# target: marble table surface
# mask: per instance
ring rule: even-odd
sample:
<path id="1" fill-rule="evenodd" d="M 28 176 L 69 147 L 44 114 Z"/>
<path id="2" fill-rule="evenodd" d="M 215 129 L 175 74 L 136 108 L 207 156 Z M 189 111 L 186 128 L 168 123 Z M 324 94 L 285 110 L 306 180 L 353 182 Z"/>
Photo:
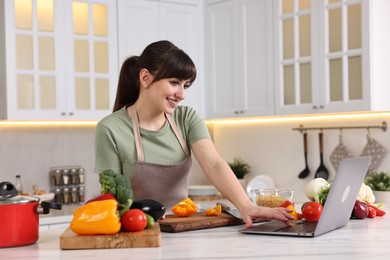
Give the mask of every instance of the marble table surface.
<path id="1" fill-rule="evenodd" d="M 59 238 L 64 229 L 40 231 L 40 237 L 37 243 L 28 246 L 0 249 L 0 259 L 96 259 L 206 259 L 301 259 L 389 259 L 390 251 L 390 226 L 389 215 L 384 216 L 372 219 L 356 220 L 350 220 L 346 226 L 315 238 L 305 238 L 240 234 L 239 230 L 244 226 L 234 226 L 177 233 L 161 233 L 161 247 L 153 248 L 111 249 L 79 250 L 61 250 L 59 246 Z"/>

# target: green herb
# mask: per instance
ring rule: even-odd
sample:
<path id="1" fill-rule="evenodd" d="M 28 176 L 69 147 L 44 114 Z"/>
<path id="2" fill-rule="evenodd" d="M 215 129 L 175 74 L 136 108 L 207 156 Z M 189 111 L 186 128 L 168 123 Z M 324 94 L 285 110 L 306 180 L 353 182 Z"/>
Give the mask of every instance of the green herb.
<path id="1" fill-rule="evenodd" d="M 322 188 L 319 193 L 318 196 L 318 202 L 322 205 L 326 204 L 325 203 L 330 190 L 330 186 L 329 186 Z"/>
<path id="2" fill-rule="evenodd" d="M 369 186 L 372 190 L 377 191 L 390 191 L 390 174 L 387 172 L 382 171 L 380 172 L 373 172 L 370 176 L 365 179 L 365 184 Z"/>
<path id="3" fill-rule="evenodd" d="M 250 167 L 243 159 L 239 158 L 234 158 L 233 162 L 228 163 L 230 167 L 238 179 L 240 179 L 244 178 L 245 175 L 249 173 L 250 169 Z"/>

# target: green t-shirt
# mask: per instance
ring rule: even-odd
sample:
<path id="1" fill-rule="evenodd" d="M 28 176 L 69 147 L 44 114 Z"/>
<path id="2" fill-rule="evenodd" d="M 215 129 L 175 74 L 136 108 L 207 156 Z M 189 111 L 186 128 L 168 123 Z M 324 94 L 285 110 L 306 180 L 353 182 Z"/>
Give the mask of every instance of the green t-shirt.
<path id="1" fill-rule="evenodd" d="M 137 161 L 137 156 L 133 128 L 131 119 L 128 114 L 125 107 L 101 120 L 97 125 L 95 139 L 95 172 L 99 173 L 107 169 L 110 169 L 131 178 L 134 166 Z M 140 129 L 144 158 L 146 162 L 166 165 L 179 163 L 184 160 L 186 156 L 181 146 L 167 120 L 164 126 L 159 131 L 151 131 L 141 128 Z M 199 114 L 192 108 L 185 106 L 178 106 L 172 115 L 174 120 L 182 134 L 185 141 L 190 150 L 193 143 L 201 139 L 210 138 L 206 124 Z"/>

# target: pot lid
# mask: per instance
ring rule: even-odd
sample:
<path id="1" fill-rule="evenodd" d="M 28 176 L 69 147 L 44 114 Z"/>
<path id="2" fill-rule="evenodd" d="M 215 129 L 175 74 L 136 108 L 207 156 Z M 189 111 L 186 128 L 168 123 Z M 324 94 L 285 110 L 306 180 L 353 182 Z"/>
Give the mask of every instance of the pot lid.
<path id="1" fill-rule="evenodd" d="M 14 196 L 16 197 L 4 198 L 0 197 L 0 205 L 18 204 L 23 204 L 35 202 L 38 202 L 40 199 L 36 197 L 26 196 Z"/>

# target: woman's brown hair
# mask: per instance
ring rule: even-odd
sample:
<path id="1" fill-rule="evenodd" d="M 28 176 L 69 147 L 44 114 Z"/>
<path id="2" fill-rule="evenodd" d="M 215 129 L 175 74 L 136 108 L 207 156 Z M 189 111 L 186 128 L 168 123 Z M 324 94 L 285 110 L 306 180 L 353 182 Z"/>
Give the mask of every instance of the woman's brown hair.
<path id="1" fill-rule="evenodd" d="M 196 68 L 190 57 L 183 51 L 170 42 L 165 40 L 154 42 L 147 46 L 140 56 L 132 56 L 126 59 L 122 65 L 120 72 L 118 83 L 116 98 L 113 111 L 115 112 L 125 106 L 132 105 L 136 102 L 139 96 L 140 90 L 139 73 L 141 69 L 146 69 L 155 76 L 153 82 L 166 78 L 176 78 L 182 80 L 188 80 L 192 83 L 196 77 Z"/>

